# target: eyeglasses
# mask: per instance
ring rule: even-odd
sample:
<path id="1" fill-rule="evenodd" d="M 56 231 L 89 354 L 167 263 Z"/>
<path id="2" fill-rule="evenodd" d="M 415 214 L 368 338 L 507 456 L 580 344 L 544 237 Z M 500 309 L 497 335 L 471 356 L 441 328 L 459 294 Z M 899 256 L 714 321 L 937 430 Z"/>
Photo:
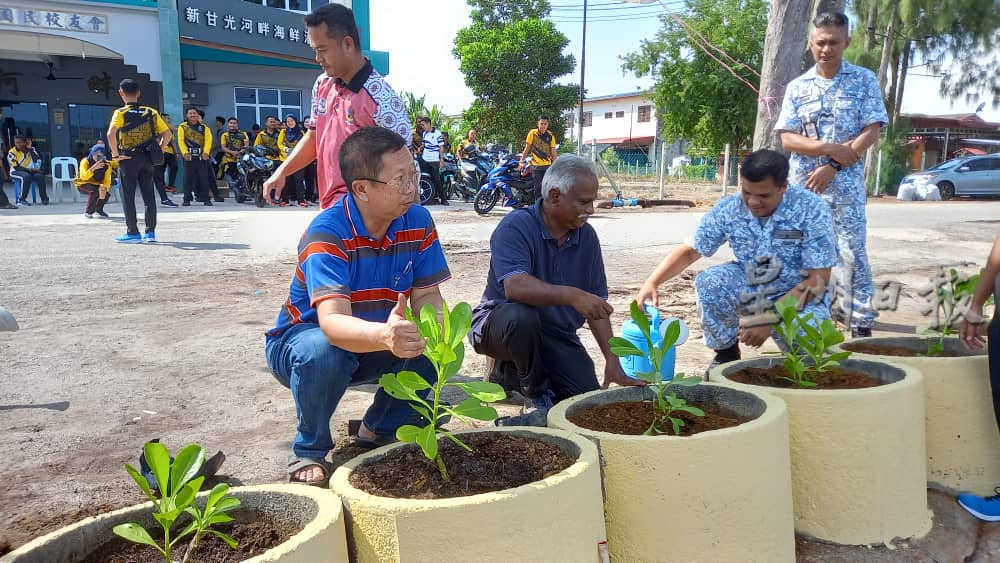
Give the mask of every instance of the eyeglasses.
<path id="1" fill-rule="evenodd" d="M 384 181 L 372 178 L 356 178 L 359 180 L 365 180 L 394 187 L 400 194 L 404 194 L 408 192 L 411 187 L 415 187 L 419 185 L 420 176 L 420 172 L 415 172 L 410 175 L 401 176 L 389 181 Z"/>

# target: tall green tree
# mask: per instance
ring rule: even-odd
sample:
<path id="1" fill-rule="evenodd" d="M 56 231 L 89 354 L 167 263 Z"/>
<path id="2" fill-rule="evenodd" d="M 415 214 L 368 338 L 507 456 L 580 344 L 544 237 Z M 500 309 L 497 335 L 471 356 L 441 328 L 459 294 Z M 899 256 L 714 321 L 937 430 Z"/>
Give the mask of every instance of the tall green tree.
<path id="1" fill-rule="evenodd" d="M 716 60 L 723 60 L 747 81 L 756 86 L 757 78 L 748 68 L 761 68 L 763 43 L 766 29 L 767 4 L 762 0 L 687 0 L 684 18 L 685 25 L 668 14 L 660 15 L 661 28 L 654 39 L 642 41 L 640 49 L 623 57 L 623 68 L 634 72 L 638 76 L 650 75 L 656 80 L 651 93 L 660 118 L 661 134 L 667 139 L 686 139 L 703 148 L 720 151 L 727 142 L 735 148 L 749 147 L 752 139 L 757 109 L 757 94 Z M 712 45 L 722 49 L 742 65 L 731 62 L 720 53 L 704 45 L 702 38 Z M 712 53 L 708 55 L 699 44 Z"/>
<path id="2" fill-rule="evenodd" d="M 557 84 L 556 80 L 572 72 L 575 66 L 574 56 L 564 53 L 569 41 L 547 18 L 550 8 L 548 0 L 467 0 L 472 9 L 472 24 L 457 33 L 453 55 L 460 60 L 460 69 L 475 98 L 470 108 L 464 112 L 465 121 L 480 128 L 485 138 L 519 147 L 528 131 L 534 127 L 538 115 L 544 114 L 550 117 L 550 126 L 558 139 L 564 139 L 565 127 L 564 112 L 577 104 L 578 86 Z"/>

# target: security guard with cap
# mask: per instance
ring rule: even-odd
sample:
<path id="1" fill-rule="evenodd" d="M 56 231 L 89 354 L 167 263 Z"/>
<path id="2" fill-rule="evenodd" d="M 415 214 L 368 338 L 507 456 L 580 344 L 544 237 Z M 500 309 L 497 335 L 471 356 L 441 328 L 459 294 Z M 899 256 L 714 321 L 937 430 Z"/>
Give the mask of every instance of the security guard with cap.
<path id="1" fill-rule="evenodd" d="M 107 134 L 109 151 L 112 159 L 120 164 L 122 197 L 122 205 L 127 227 L 126 234 L 116 237 L 117 242 L 130 243 L 154 242 L 157 215 L 156 200 L 154 196 L 153 159 L 151 152 L 158 148 L 160 152 L 172 140 L 172 132 L 156 110 L 138 103 L 141 92 L 138 83 L 132 79 L 125 79 L 120 82 L 118 93 L 126 105 L 113 113 Z M 139 235 L 135 202 L 135 192 L 138 187 L 144 204 L 145 235 Z"/>

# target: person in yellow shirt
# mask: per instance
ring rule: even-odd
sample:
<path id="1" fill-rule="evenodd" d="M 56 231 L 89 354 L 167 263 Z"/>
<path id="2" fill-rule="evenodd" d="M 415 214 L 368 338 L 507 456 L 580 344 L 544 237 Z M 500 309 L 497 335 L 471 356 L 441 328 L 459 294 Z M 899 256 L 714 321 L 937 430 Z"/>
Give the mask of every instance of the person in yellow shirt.
<path id="1" fill-rule="evenodd" d="M 278 145 L 281 152 L 282 160 L 286 160 L 305 133 L 294 115 L 290 114 L 285 117 L 285 126 L 280 131 L 278 139 Z M 282 202 L 286 203 L 293 193 L 298 205 L 305 208 L 310 205 L 306 198 L 304 177 L 305 169 L 303 168 L 287 176 L 285 186 L 282 192 L 285 195 Z"/>
<path id="2" fill-rule="evenodd" d="M 526 138 L 525 146 L 518 169 L 523 170 L 526 158 L 531 153 L 532 177 L 538 200 L 543 196 L 542 183 L 545 173 L 556 157 L 556 140 L 554 135 L 549 129 L 549 118 L 545 115 L 539 115 L 537 122 L 537 128 L 530 130 Z"/>
<path id="3" fill-rule="evenodd" d="M 126 105 L 113 113 L 107 135 L 109 152 L 112 159 L 119 161 L 120 170 L 122 204 L 127 230 L 126 234 L 116 237 L 116 241 L 123 243 L 155 242 L 156 212 L 157 208 L 154 193 L 153 170 L 153 150 L 158 145 L 160 150 L 172 140 L 172 134 L 166 124 L 155 109 L 138 104 L 138 100 L 141 94 L 138 83 L 132 79 L 123 79 L 119 87 L 119 94 Z M 145 210 L 145 235 L 139 235 L 135 204 L 135 194 L 138 187 L 141 194 Z"/>
<path id="4" fill-rule="evenodd" d="M 84 216 L 91 219 L 95 213 L 103 218 L 110 218 L 104 210 L 104 206 L 107 200 L 112 180 L 113 173 L 111 165 L 114 161 L 106 161 L 105 148 L 102 144 L 95 144 L 89 151 L 88 156 L 80 159 L 78 176 L 73 180 L 78 191 L 88 197 Z"/>
<path id="5" fill-rule="evenodd" d="M 21 194 L 17 196 L 17 203 L 28 206 L 32 205 L 26 201 L 32 184 L 36 184 L 43 204 L 48 206 L 49 200 L 46 189 L 44 174 L 41 170 L 41 160 L 37 152 L 31 148 L 28 138 L 18 134 L 14 139 L 14 146 L 7 152 L 7 160 L 11 177 L 20 179 Z"/>
<path id="6" fill-rule="evenodd" d="M 166 172 L 165 183 L 165 190 L 169 193 L 175 193 L 178 191 L 176 187 L 176 181 L 179 170 L 177 158 L 178 149 L 176 139 L 176 131 L 171 121 L 171 115 L 164 113 L 162 117 L 170 129 L 174 139 L 164 147 L 164 171 Z"/>
<path id="7" fill-rule="evenodd" d="M 219 166 L 218 179 L 224 179 L 227 174 L 235 181 L 237 177 L 236 164 L 241 157 L 248 149 L 250 145 L 250 141 L 247 132 L 239 129 L 239 123 L 236 117 L 230 117 L 227 121 L 227 130 L 221 133 L 219 144 L 223 155 Z"/>
<path id="8" fill-rule="evenodd" d="M 272 116 L 267 116 L 265 122 L 265 128 L 259 131 L 254 141 L 254 146 L 264 146 L 273 151 L 265 157 L 275 162 L 275 169 L 280 166 L 283 161 L 282 153 L 279 144 L 279 138 L 281 133 L 279 129 L 279 123 L 276 117 Z M 280 205 L 284 207 L 288 205 L 287 201 L 283 200 Z"/>
<path id="9" fill-rule="evenodd" d="M 202 122 L 198 110 L 191 106 L 185 113 L 186 121 L 178 125 L 177 136 L 178 147 L 185 162 L 184 171 L 184 185 L 183 206 L 190 206 L 192 201 L 195 197 L 207 206 L 213 205 L 209 195 L 210 189 L 209 181 L 214 179 L 210 161 L 210 156 L 213 143 L 213 137 L 211 129 Z"/>

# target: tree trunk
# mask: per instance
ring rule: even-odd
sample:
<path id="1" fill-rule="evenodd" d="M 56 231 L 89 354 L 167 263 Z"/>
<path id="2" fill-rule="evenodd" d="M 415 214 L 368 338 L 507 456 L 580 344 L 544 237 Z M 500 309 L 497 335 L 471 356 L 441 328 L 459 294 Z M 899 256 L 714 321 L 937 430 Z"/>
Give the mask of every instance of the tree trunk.
<path id="1" fill-rule="evenodd" d="M 772 0 L 764 46 L 758 107 L 753 143 L 753 150 L 779 147 L 774 130 L 787 84 L 798 75 L 807 32 L 812 0 Z M 733 147 L 735 151 L 741 147 Z"/>
<path id="2" fill-rule="evenodd" d="M 901 107 L 907 74 L 909 64 L 911 56 L 912 41 L 906 40 L 904 44 L 902 58 L 901 56 L 899 75 L 899 85 L 896 89 L 896 96 L 894 106 L 894 111 L 890 116 L 890 122 L 894 128 L 901 111 Z"/>
<path id="3" fill-rule="evenodd" d="M 894 44 L 896 16 L 898 8 L 898 4 L 893 2 L 890 14 L 886 28 L 885 37 L 883 37 L 883 46 L 881 59 L 877 76 L 880 92 L 885 100 L 885 90 L 889 60 L 892 59 L 892 49 Z M 874 143 L 867 152 L 864 167 L 864 174 L 866 186 L 870 185 L 873 181 L 873 173 L 877 158 L 876 146 L 877 148 L 881 141 Z"/>
<path id="4" fill-rule="evenodd" d="M 869 52 L 874 49 L 876 41 L 876 28 L 878 21 L 878 9 L 874 2 L 868 13 L 867 28 L 865 38 L 864 51 Z"/>
<path id="5" fill-rule="evenodd" d="M 897 49 L 893 47 L 893 54 L 891 64 L 891 83 L 885 98 L 887 113 L 889 117 L 888 129 L 891 133 L 893 122 L 892 116 L 895 114 L 896 95 L 899 83 L 899 63 L 901 52 Z"/>

